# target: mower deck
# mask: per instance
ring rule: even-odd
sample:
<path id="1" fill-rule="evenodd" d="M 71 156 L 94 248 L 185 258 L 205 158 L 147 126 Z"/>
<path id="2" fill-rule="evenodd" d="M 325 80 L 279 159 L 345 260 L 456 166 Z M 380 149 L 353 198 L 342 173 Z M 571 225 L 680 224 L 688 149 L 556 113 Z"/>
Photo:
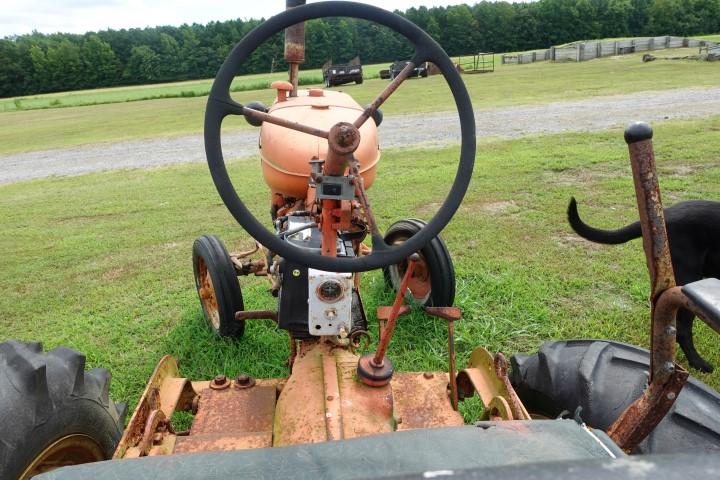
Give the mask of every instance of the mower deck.
<path id="1" fill-rule="evenodd" d="M 243 374 L 232 380 L 219 376 L 212 381 L 192 382 L 179 376 L 173 357 L 164 357 L 157 367 L 133 415 L 113 458 L 127 458 L 207 451 L 222 451 L 285 446 L 354 438 L 412 429 L 463 426 L 463 418 L 452 406 L 448 393 L 449 375 L 445 372 L 397 372 L 389 384 L 381 387 L 369 387 L 356 379 L 356 371 L 359 357 L 345 347 L 336 345 L 327 340 L 301 342 L 293 367 L 292 376 L 287 379 L 254 379 Z M 168 421 L 174 411 L 195 411 L 192 427 L 186 432 L 173 432 Z"/>

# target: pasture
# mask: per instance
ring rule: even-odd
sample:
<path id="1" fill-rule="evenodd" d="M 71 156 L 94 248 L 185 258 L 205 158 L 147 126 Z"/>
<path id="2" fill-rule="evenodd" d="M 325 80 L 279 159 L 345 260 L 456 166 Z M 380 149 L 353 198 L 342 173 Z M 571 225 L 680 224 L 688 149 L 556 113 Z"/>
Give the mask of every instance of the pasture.
<path id="1" fill-rule="evenodd" d="M 166 353 L 178 357 L 183 374 L 196 379 L 243 372 L 256 376 L 286 376 L 284 364 L 289 351 L 285 334 L 266 321 L 251 322 L 242 341 L 215 339 L 205 326 L 193 282 L 190 254 L 193 240 L 204 233 L 218 234 L 234 250 L 251 245 L 251 239 L 235 224 L 218 197 L 205 165 L 187 165 L 145 170 L 122 171 L 41 180 L 0 186 L 0 252 L 0 339 L 41 340 L 47 349 L 63 344 L 87 353 L 88 367 L 105 366 L 113 373 L 112 396 L 134 404 L 156 362 Z M 456 302 L 466 313 L 457 325 L 456 344 L 461 366 L 476 345 L 509 353 L 535 350 L 545 340 L 578 337 L 610 338 L 648 347 L 648 282 L 641 242 L 602 247 L 580 240 L 566 225 L 565 210 L 570 195 L 577 196 L 584 219 L 605 229 L 624 225 L 638 218 L 630 168 L 620 129 L 588 134 L 481 140 L 471 191 L 443 236 L 455 261 L 458 285 Z M 718 86 L 717 65 L 688 62 L 641 63 L 636 55 L 577 64 L 506 66 L 489 75 L 464 76 L 477 110 L 499 106 L 543 103 L 565 99 L 693 86 Z M 204 97 L 162 99 L 0 113 L 0 153 L 48 149 L 100 142 L 201 132 Z M 444 197 L 455 169 L 456 147 L 437 149 L 386 150 L 370 198 L 382 229 L 403 217 L 430 218 Z M 720 116 L 707 119 L 664 122 L 656 125 L 655 143 L 665 204 L 696 198 L 720 198 Z M 446 364 L 445 326 L 418 312 L 402 318 L 389 350 L 399 369 L 442 369 Z M 450 110 L 440 78 L 406 82 L 384 109 L 386 115 Z M 243 198 L 261 220 L 267 218 L 268 197 L 256 159 L 232 161 L 230 169 Z M 363 298 L 372 322 L 376 306 L 393 300 L 378 271 L 363 275 Z M 247 309 L 274 308 L 264 278 L 240 277 Z M 708 361 L 720 367 L 716 336 L 698 320 L 695 329 L 698 348 Z M 386 82 L 370 80 L 359 86 L 341 87 L 366 104 Z M 271 100 L 272 91 L 235 92 L 238 101 Z M 720 387 L 719 374 L 697 375 L 713 387 Z M 234 120 L 231 128 L 248 128 L 242 121 Z M 154 87 L 136 87 L 142 94 Z M 180 85 L 156 88 L 191 88 Z M 197 81 L 192 88 L 206 88 Z"/>
<path id="2" fill-rule="evenodd" d="M 684 87 L 718 86 L 718 64 L 690 61 L 659 61 L 642 64 L 640 53 L 575 64 L 554 64 L 543 62 L 527 65 L 498 65 L 495 73 L 463 76 L 477 111 L 486 108 L 528 104 L 541 104 L 556 101 Z M 201 96 L 159 99 L 133 102 L 107 103 L 80 107 L 54 108 L 0 113 L 3 125 L 0 129 L 0 155 L 27 151 L 69 147 L 83 144 L 163 136 L 174 136 L 201 132 L 206 98 Z M 447 97 L 447 90 L 442 79 L 437 76 L 406 82 L 382 108 L 386 115 L 446 111 L 454 109 Z M 352 94 L 361 105 L 371 102 L 387 83 L 378 78 L 369 80 L 358 86 L 352 85 L 335 88 Z M 137 91 L 140 97 L 151 96 L 154 89 L 180 89 L 191 88 L 181 83 L 164 86 L 126 87 L 96 94 L 104 98 Z M 232 96 L 241 103 L 259 99 L 269 105 L 274 95 L 270 89 L 235 92 Z M 75 93 L 40 96 L 38 101 L 69 101 Z M 252 129 L 244 120 L 228 119 L 226 129 Z M 666 50 L 667 55 L 685 54 L 696 49 Z M 209 89 L 210 80 L 194 82 L 195 88 Z M 378 69 L 387 65 L 373 66 Z"/>

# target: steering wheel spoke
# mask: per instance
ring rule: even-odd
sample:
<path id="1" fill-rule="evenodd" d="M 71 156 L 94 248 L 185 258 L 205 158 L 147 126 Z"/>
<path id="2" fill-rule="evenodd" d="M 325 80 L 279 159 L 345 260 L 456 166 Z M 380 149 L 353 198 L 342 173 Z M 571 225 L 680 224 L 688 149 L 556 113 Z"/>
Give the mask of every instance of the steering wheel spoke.
<path id="1" fill-rule="evenodd" d="M 208 99 L 208 104 L 214 103 L 222 117 L 229 115 L 242 115 L 244 112 L 244 106 L 234 100 L 228 96 L 227 98 L 220 98 L 217 96 L 211 95 Z"/>
<path id="2" fill-rule="evenodd" d="M 229 115 L 242 115 L 247 118 L 251 118 L 260 122 L 267 122 L 322 138 L 327 139 L 329 135 L 328 131 L 291 121 L 242 105 L 229 97 L 223 98 L 216 96 L 209 96 L 209 102 L 214 102 L 218 107 L 220 113 L 223 117 Z"/>
<path id="3" fill-rule="evenodd" d="M 412 73 L 418 65 L 424 63 L 424 56 L 417 52 L 412 59 L 384 89 L 353 123 L 356 128 L 360 128 L 377 110 L 399 87 Z"/>

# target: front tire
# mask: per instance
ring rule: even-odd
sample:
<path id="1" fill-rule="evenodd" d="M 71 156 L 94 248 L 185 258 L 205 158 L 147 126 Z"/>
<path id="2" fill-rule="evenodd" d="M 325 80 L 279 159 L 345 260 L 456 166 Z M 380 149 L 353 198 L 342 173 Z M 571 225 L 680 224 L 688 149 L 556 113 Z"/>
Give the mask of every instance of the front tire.
<path id="1" fill-rule="evenodd" d="M 205 235 L 195 241 L 193 247 L 193 267 L 196 286 L 205 319 L 213 332 L 221 337 L 242 337 L 245 326 L 244 322 L 235 320 L 235 313 L 244 309 L 243 299 L 235 268 L 225 247 L 218 237 L 211 235 Z"/>
<path id="2" fill-rule="evenodd" d="M 24 480 L 58 467 L 111 459 L 122 434 L 126 405 L 113 403 L 109 397 L 110 374 L 107 370 L 98 368 L 85 372 L 85 356 L 75 351 L 60 346 L 43 354 L 41 344 L 10 340 L 0 344 L 0 423 L 2 430 L 0 441 L 0 478 Z"/>
<path id="3" fill-rule="evenodd" d="M 579 407 L 583 407 L 580 416 L 588 425 L 605 431 L 633 401 L 639 397 L 647 385 L 650 359 L 648 350 L 618 342 L 589 340 L 569 340 L 543 343 L 538 353 L 529 356 L 516 355 L 511 358 L 512 369 L 511 381 L 521 400 L 529 412 L 553 418 L 565 410 L 572 413 Z M 636 453 L 720 452 L 720 394 L 691 376 L 668 413 L 655 429 L 638 447 Z"/>
<path id="4" fill-rule="evenodd" d="M 410 301 L 426 306 L 452 306 L 454 301 L 456 284 L 454 266 L 447 248 L 442 238 L 438 236 L 432 239 L 419 253 L 421 258 L 416 267 L 408 287 L 409 292 L 405 297 Z M 384 238 L 386 243 L 390 245 L 404 242 L 422 229 L 425 224 L 422 220 L 412 219 L 397 221 L 388 230 Z M 383 271 L 386 282 L 396 291 L 399 289 L 402 278 L 407 267 L 407 260 L 400 263 L 384 267 Z"/>

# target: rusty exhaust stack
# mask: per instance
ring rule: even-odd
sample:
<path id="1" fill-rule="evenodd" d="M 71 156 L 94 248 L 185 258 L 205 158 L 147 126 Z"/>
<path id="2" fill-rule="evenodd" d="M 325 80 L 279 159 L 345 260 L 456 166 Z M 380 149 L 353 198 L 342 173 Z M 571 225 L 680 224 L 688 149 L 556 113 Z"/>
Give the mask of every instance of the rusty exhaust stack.
<path id="1" fill-rule="evenodd" d="M 292 26 L 286 29 L 285 32 L 284 58 L 289 64 L 289 72 L 290 82 L 293 87 L 290 96 L 297 97 L 298 79 L 299 65 L 304 63 L 305 43 L 305 37 L 304 22 Z M 288 10 L 295 7 L 300 6 L 305 4 L 305 0 L 286 0 L 286 9 Z"/>

